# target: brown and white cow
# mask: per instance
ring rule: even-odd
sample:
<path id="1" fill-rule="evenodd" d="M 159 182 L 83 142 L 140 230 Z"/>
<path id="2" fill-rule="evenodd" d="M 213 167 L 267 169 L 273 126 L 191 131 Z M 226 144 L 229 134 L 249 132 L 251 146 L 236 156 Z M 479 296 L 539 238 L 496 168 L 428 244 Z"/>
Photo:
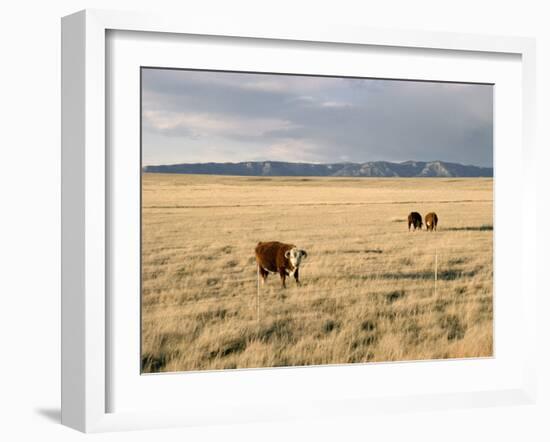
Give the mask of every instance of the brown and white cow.
<path id="1" fill-rule="evenodd" d="M 286 288 L 285 280 L 287 276 L 294 276 L 297 285 L 300 285 L 299 274 L 299 268 L 302 260 L 307 258 L 307 252 L 298 248 L 292 244 L 287 244 L 275 241 L 268 242 L 259 242 L 255 249 L 255 254 L 259 273 L 265 283 L 269 273 L 278 273 L 281 278 L 283 288 Z"/>
<path id="2" fill-rule="evenodd" d="M 426 228 L 429 231 L 437 230 L 438 218 L 436 214 L 437 213 L 431 212 L 425 216 L 425 220 Z"/>

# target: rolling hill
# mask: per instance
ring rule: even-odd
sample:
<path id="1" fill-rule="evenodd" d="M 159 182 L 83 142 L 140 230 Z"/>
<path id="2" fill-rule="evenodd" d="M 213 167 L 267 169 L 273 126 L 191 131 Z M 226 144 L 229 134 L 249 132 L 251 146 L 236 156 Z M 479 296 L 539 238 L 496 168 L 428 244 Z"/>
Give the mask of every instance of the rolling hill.
<path id="1" fill-rule="evenodd" d="M 222 163 L 213 162 L 207 163 L 188 163 L 165 165 L 152 165 L 143 167 L 143 171 L 147 173 L 203 174 L 214 175 L 251 176 L 305 176 L 350 177 L 493 177 L 493 168 L 438 161 L 425 162 L 421 161 L 409 161 L 398 163 L 379 161 L 360 163 L 341 163 L 323 164 L 270 161 L 258 161 L 256 162 Z"/>

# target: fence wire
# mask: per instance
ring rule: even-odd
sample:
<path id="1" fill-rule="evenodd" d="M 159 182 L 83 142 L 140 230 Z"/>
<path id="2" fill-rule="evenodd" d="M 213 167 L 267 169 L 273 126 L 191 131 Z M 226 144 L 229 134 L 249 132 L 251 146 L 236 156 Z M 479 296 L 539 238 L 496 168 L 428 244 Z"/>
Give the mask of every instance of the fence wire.
<path id="1" fill-rule="evenodd" d="M 153 309 L 171 307 L 185 308 L 194 307 L 194 313 L 177 313 L 183 320 L 210 312 L 213 306 L 217 309 L 238 309 L 240 320 L 261 323 L 263 316 L 276 319 L 282 316 L 296 318 L 320 317 L 328 314 L 322 310 L 327 304 L 334 303 L 338 309 L 360 308 L 362 306 L 383 306 L 387 309 L 399 310 L 392 300 L 392 295 L 399 299 L 399 292 L 406 290 L 407 296 L 414 296 L 417 301 L 417 307 L 423 304 L 423 300 L 437 298 L 442 274 L 444 279 L 448 268 L 441 268 L 442 263 L 448 267 L 449 261 L 456 260 L 459 264 L 463 262 L 459 256 L 467 254 L 469 250 L 453 248 L 444 249 L 438 248 L 433 251 L 433 264 L 409 274 L 405 271 L 395 273 L 376 271 L 366 276 L 360 275 L 364 282 L 364 286 L 340 286 L 325 288 L 312 286 L 307 283 L 307 277 L 318 277 L 315 273 L 309 274 L 307 265 L 301 266 L 301 279 L 306 282 L 300 287 L 281 288 L 277 275 L 272 275 L 266 286 L 261 284 L 258 270 L 256 266 L 256 277 L 233 278 L 227 283 L 244 286 L 239 293 L 223 295 L 207 290 L 190 299 L 169 303 L 149 304 L 144 307 Z M 390 284 L 393 278 L 389 275 L 397 276 L 403 281 L 408 281 L 409 285 L 404 290 L 403 283 L 396 284 L 393 292 L 387 288 L 375 290 L 369 288 L 369 281 L 387 280 Z M 390 257 L 386 258 L 377 257 L 377 267 L 391 264 L 395 266 L 396 260 Z M 464 276 L 462 271 L 456 270 L 451 280 L 461 280 Z M 418 259 L 418 254 L 407 258 L 412 262 Z M 288 309 L 299 305 L 301 307 L 293 311 Z M 433 285 L 429 285 L 429 279 L 433 280 Z M 407 259 L 401 255 L 400 260 Z M 202 294 L 208 296 L 201 299 Z M 288 284 L 295 284 L 292 280 Z"/>

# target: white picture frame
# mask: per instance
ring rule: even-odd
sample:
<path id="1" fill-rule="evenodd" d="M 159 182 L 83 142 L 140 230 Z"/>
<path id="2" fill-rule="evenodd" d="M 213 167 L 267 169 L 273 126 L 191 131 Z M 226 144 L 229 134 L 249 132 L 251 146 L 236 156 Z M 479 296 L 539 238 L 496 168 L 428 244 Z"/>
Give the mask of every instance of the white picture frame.
<path id="1" fill-rule="evenodd" d="M 527 221 L 535 218 L 536 191 L 534 169 L 535 46 L 533 40 L 527 38 L 349 28 L 341 26 L 305 26 L 300 28 L 278 24 L 271 27 L 250 25 L 234 27 L 231 23 L 215 23 L 206 21 L 107 11 L 87 10 L 63 18 L 62 23 L 62 423 L 84 432 L 257 421 L 318 416 L 361 415 L 381 410 L 390 411 L 533 403 L 536 396 L 535 319 L 536 315 L 535 258 L 536 244 L 535 231 L 528 229 Z M 521 121 L 516 122 L 521 131 L 522 186 L 519 191 L 521 206 L 521 226 L 517 234 L 521 236 L 521 303 L 521 323 L 526 340 L 520 363 L 522 367 L 521 382 L 487 390 L 477 387 L 460 393 L 392 394 L 375 397 L 338 397 L 338 392 L 324 400 L 305 397 L 303 401 L 269 407 L 253 401 L 238 403 L 232 413 L 210 413 L 199 407 L 191 416 L 188 410 L 110 411 L 108 401 L 110 389 L 109 367 L 113 358 L 107 337 L 112 319 L 108 301 L 110 231 L 107 227 L 112 202 L 109 185 L 107 132 L 109 80 L 106 71 L 109 53 L 106 37 L 111 32 L 150 32 L 174 35 L 216 36 L 227 39 L 238 38 L 283 41 L 287 44 L 306 42 L 313 44 L 365 45 L 383 48 L 425 49 L 475 53 L 481 60 L 485 54 L 510 54 L 521 58 Z M 284 372 L 287 378 L 299 375 L 291 369 Z M 269 371 L 263 371 L 263 376 L 269 376 Z"/>

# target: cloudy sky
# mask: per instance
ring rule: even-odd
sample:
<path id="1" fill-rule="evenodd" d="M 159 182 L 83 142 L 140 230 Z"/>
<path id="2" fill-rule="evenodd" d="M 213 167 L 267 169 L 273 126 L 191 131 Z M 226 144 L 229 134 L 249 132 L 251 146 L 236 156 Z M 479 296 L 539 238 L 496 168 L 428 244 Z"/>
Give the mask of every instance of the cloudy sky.
<path id="1" fill-rule="evenodd" d="M 484 166 L 493 166 L 493 136 L 492 125 L 493 91 L 490 85 L 460 84 L 240 73 L 153 69 L 142 70 L 142 137 L 143 165 L 208 162 L 233 162 L 271 160 L 314 163 L 418 160 L 422 161 L 439 160 Z"/>

